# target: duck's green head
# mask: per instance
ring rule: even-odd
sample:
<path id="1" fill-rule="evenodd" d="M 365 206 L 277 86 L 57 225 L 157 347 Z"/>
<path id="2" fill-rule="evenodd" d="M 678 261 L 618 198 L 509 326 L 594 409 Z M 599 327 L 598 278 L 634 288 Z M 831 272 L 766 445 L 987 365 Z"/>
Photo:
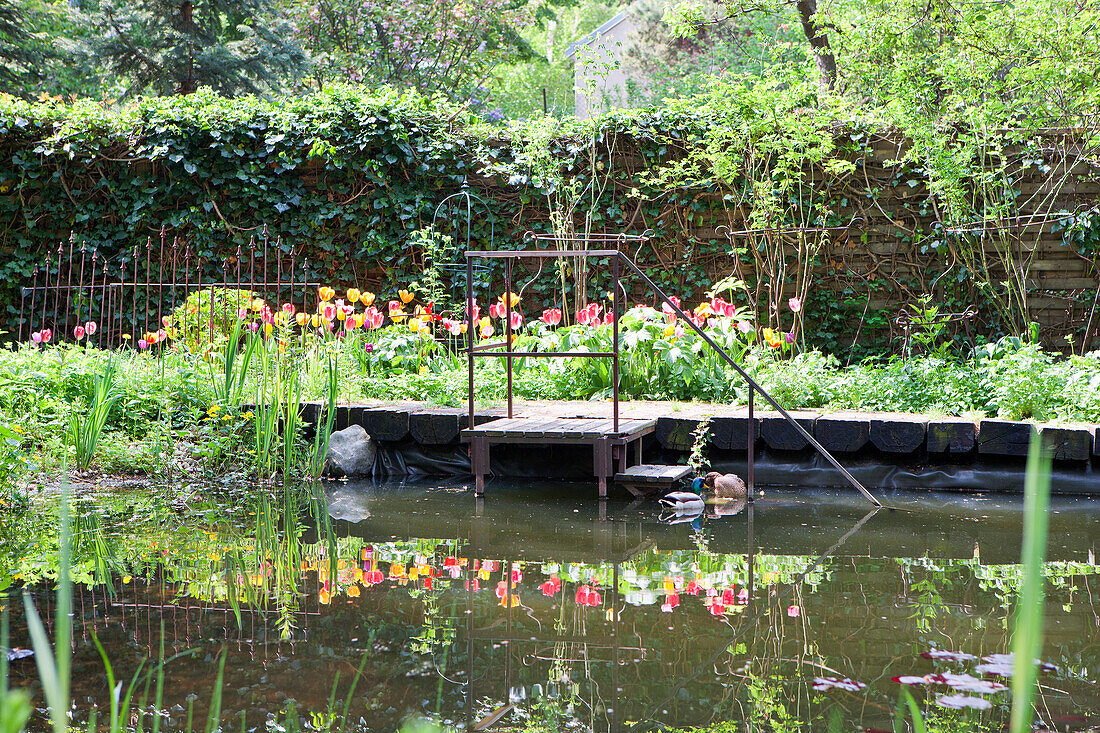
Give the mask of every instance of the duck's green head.
<path id="1" fill-rule="evenodd" d="M 698 494 L 702 494 L 705 488 L 705 484 L 704 479 L 700 477 L 697 477 L 692 480 L 691 487 L 692 491 Z"/>

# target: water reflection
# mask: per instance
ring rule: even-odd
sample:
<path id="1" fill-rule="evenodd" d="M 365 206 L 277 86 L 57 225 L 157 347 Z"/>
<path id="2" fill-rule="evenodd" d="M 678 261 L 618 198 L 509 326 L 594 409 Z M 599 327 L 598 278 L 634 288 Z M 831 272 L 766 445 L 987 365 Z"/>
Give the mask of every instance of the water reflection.
<path id="1" fill-rule="evenodd" d="M 94 582 L 96 559 L 84 557 L 86 584 L 77 601 L 76 699 L 107 703 L 101 663 L 91 647 L 92 634 L 103 641 L 117 669 L 128 675 L 165 640 L 167 653 L 196 652 L 171 663 L 165 698 L 179 728 L 188 714 L 205 715 L 221 648 L 228 654 L 225 693 L 226 722 L 245 710 L 253 727 L 294 700 L 297 708 L 324 717 L 331 697 L 342 701 L 360 664 L 364 666 L 349 708 L 364 729 L 391 730 L 410 714 L 429 715 L 457 728 L 506 724 L 519 729 L 580 727 L 601 731 L 697 726 L 732 720 L 763 730 L 821 730 L 835 713 L 845 724 L 890 728 L 900 686 L 891 678 L 973 670 L 964 663 L 920 658 L 929 649 L 955 649 L 980 657 L 1008 651 L 1010 613 L 1018 577 L 1019 504 L 1007 499 L 900 493 L 891 500 L 920 512 L 871 511 L 844 494 L 769 493 L 754 505 L 725 506 L 682 524 L 663 524 L 653 504 L 591 503 L 588 488 L 563 485 L 496 486 L 488 499 L 476 505 L 462 486 L 337 484 L 326 487 L 325 516 L 290 520 L 262 504 L 234 522 L 210 521 L 152 534 L 111 516 L 100 517 L 97 533 L 119 561 L 109 582 Z M 1044 677 L 1042 716 L 1050 727 L 1084 729 L 1100 723 L 1100 617 L 1094 604 L 1100 503 L 1064 499 L 1054 506 L 1045 656 L 1060 668 Z M 931 720 L 954 720 L 962 714 L 935 704 L 952 689 L 940 683 L 921 683 L 912 689 Z M 992 705 L 974 718 L 992 729 L 1003 724 L 1009 697 L 998 691 L 978 696 Z M 814 679 L 853 680 L 866 688 L 814 690 Z M 31 683 L 33 664 L 15 667 L 22 683 Z M 49 595 L 43 588 L 36 596 L 49 619 Z"/>

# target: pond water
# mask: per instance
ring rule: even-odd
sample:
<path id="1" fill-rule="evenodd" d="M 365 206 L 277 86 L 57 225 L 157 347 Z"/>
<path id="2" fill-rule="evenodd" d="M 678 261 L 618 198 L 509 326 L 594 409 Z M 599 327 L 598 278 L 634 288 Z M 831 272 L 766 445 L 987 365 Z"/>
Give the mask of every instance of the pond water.
<path id="1" fill-rule="evenodd" d="M 852 492 L 768 492 L 752 507 L 735 506 L 697 519 L 662 514 L 656 504 L 596 503 L 589 485 L 494 482 L 478 503 L 462 484 L 337 484 L 325 487 L 327 521 L 304 520 L 288 540 L 278 500 L 225 516 L 213 510 L 210 497 L 195 491 L 185 510 L 126 495 L 94 520 L 79 512 L 73 697 L 80 716 L 108 705 L 108 684 L 93 638 L 102 642 L 117 675 L 127 679 L 144 659 L 185 654 L 165 664 L 164 729 L 202 728 L 224 655 L 221 720 L 231 729 L 264 729 L 291 706 L 306 726 L 322 730 L 348 704 L 349 723 L 368 730 L 397 730 L 412 716 L 427 716 L 448 727 L 502 730 L 654 730 L 737 723 L 736 730 L 891 729 L 904 677 L 928 724 L 952 731 L 964 720 L 978 729 L 1001 730 L 1011 694 L 997 690 L 999 655 L 1010 651 L 1011 617 L 1017 582 L 1022 501 L 1008 496 L 899 492 L 886 498 L 901 511 L 872 511 Z M 1051 517 L 1044 652 L 1038 708 L 1042 722 L 1052 730 L 1085 730 L 1100 725 L 1100 567 L 1100 501 L 1054 498 Z M 12 663 L 13 683 L 36 688 L 33 656 Z M 52 590 L 40 582 L 33 593 L 41 613 L 52 623 Z M 30 646 L 18 604 L 12 604 L 14 647 Z M 21 570 L 31 578 L 35 559 L 49 554 L 45 543 L 25 550 Z M 959 652 L 965 659 L 927 658 L 933 650 Z M 173 523 L 164 517 L 188 511 L 192 518 Z M 951 704 L 987 705 L 989 709 L 952 709 Z"/>

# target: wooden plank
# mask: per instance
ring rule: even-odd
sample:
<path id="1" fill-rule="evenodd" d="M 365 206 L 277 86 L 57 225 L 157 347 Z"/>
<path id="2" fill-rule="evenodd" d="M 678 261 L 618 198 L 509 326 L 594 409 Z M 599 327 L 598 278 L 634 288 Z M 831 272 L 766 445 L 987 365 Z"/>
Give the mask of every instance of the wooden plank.
<path id="1" fill-rule="evenodd" d="M 965 418 L 936 418 L 929 421 L 927 428 L 926 449 L 931 453 L 963 454 L 972 452 L 976 445 L 977 427 L 973 421 Z"/>
<path id="2" fill-rule="evenodd" d="M 1031 432 L 1033 428 L 1032 424 L 1006 420 L 992 419 L 982 419 L 979 424 L 977 440 L 979 454 L 1025 457 L 1028 453 Z"/>
<path id="3" fill-rule="evenodd" d="M 814 436 L 825 449 L 831 452 L 856 452 L 863 448 L 869 440 L 870 428 L 870 421 L 866 417 L 858 416 L 819 417 L 815 423 Z"/>
<path id="4" fill-rule="evenodd" d="M 1044 449 L 1048 450 L 1055 461 L 1089 461 L 1093 440 L 1093 436 L 1088 428 L 1061 427 L 1041 426 L 1039 431 Z"/>
<path id="5" fill-rule="evenodd" d="M 880 450 L 889 453 L 912 453 L 925 446 L 927 420 L 919 417 L 909 417 L 893 416 L 880 419 L 872 419 L 870 423 L 870 440 L 873 445 Z"/>

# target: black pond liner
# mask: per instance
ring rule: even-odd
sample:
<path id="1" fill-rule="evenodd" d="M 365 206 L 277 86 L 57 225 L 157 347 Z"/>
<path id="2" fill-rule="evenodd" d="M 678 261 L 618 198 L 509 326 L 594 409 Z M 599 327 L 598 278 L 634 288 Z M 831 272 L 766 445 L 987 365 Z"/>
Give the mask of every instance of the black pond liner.
<path id="1" fill-rule="evenodd" d="M 984 457 L 964 463 L 939 460 L 931 456 L 890 458 L 876 451 L 871 455 L 837 456 L 841 463 L 866 487 L 877 489 L 935 489 L 1023 493 L 1025 460 L 1016 458 L 999 459 Z M 593 480 L 591 447 L 567 445 L 494 445 L 491 450 L 491 472 L 495 478 Z M 466 445 L 426 446 L 407 439 L 398 443 L 380 442 L 374 477 L 468 476 L 472 473 Z M 755 482 L 761 486 L 822 488 L 849 486 L 842 475 L 814 451 L 785 452 L 762 449 L 755 458 Z M 1052 473 L 1052 492 L 1057 494 L 1100 495 L 1100 474 L 1089 464 L 1069 469 L 1056 465 Z M 744 475 L 746 470 L 745 453 L 710 451 L 710 461 L 714 470 Z M 646 446 L 645 461 L 657 463 L 673 464 L 686 462 L 686 453 L 656 450 L 656 444 Z"/>

